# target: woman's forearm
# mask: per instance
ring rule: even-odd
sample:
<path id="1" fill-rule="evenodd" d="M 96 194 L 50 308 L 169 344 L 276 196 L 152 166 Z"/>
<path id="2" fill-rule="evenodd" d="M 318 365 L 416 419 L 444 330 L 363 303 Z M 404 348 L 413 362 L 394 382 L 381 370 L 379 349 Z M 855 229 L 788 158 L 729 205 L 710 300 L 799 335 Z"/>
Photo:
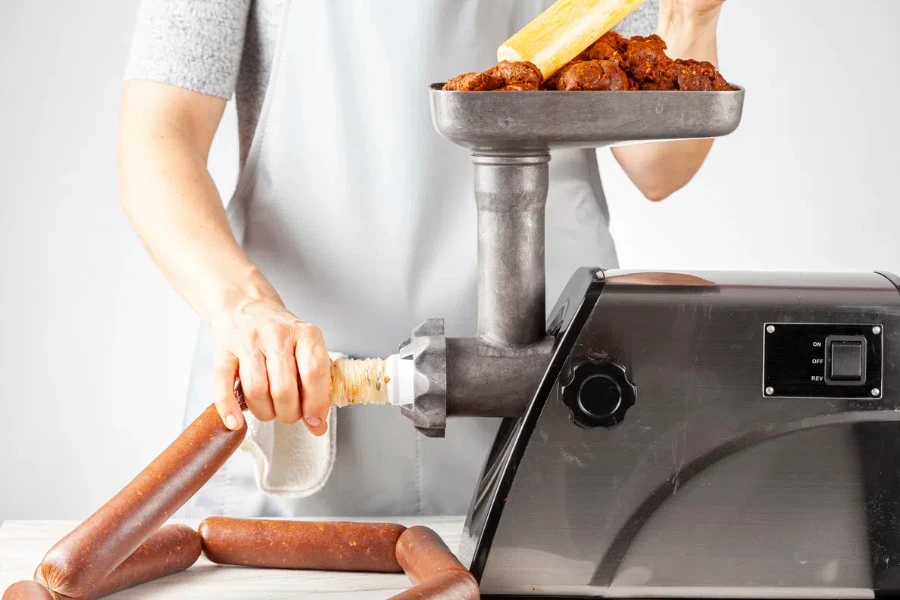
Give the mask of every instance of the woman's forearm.
<path id="1" fill-rule="evenodd" d="M 119 144 L 120 196 L 125 212 L 142 242 L 158 267 L 178 292 L 208 324 L 226 317 L 243 303 L 256 298 L 278 299 L 277 293 L 249 259 L 233 236 L 220 196 L 206 166 L 209 148 L 224 107 L 224 100 L 197 95 L 148 82 L 129 82 L 122 113 Z"/>
<path id="2" fill-rule="evenodd" d="M 712 148 L 713 140 L 705 139 L 617 147 L 612 149 L 613 155 L 629 178 L 648 199 L 656 201 L 664 199 L 687 184 L 699 170 Z M 667 55 L 674 59 L 679 58 L 707 61 L 718 67 L 717 38 L 717 26 L 721 4 L 707 10 L 685 9 L 678 0 L 661 0 L 657 33 L 667 44 Z"/>
<path id="3" fill-rule="evenodd" d="M 224 111 L 225 100 L 150 81 L 128 81 L 119 131 L 120 197 L 125 210 L 140 239 L 167 279 L 212 329 L 216 339 L 212 396 L 223 423 L 231 430 L 242 427 L 244 407 L 263 422 L 276 418 L 287 425 L 304 419 L 309 430 L 318 437 L 327 431 L 327 417 L 331 404 L 331 363 L 321 330 L 290 313 L 271 284 L 254 265 L 233 236 L 222 202 L 207 167 L 209 150 Z M 240 405 L 234 389 L 239 378 L 246 406 Z"/>

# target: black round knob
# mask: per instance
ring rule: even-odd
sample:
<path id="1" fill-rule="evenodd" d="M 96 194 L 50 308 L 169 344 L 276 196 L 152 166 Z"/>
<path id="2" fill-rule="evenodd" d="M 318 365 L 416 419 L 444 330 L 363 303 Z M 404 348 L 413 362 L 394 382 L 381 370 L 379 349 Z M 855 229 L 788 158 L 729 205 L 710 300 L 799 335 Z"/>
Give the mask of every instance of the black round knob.
<path id="1" fill-rule="evenodd" d="M 613 427 L 622 421 L 628 409 L 635 404 L 636 396 L 636 387 L 631 383 L 623 366 L 611 360 L 599 360 L 585 359 L 576 363 L 567 382 L 562 385 L 562 400 L 569 407 L 573 423 L 585 428 L 601 427 Z"/>
<path id="2" fill-rule="evenodd" d="M 578 400 L 579 408 L 587 415 L 594 418 L 602 419 L 613 415 L 621 404 L 622 394 L 619 385 L 610 377 L 606 375 L 592 375 L 583 381 L 578 392 Z"/>

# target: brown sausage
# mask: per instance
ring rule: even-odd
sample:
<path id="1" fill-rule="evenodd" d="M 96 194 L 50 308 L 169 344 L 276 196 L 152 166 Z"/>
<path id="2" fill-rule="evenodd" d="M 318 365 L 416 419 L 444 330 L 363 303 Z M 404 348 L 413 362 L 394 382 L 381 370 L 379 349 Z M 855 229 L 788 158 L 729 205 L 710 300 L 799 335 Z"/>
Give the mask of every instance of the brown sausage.
<path id="1" fill-rule="evenodd" d="M 82 600 L 91 600 L 104 597 L 119 591 L 186 570 L 194 564 L 200 556 L 202 543 L 200 536 L 194 529 L 185 525 L 169 525 L 161 528 L 149 538 L 131 555 Z"/>
<path id="2" fill-rule="evenodd" d="M 33 581 L 20 581 L 7 588 L 2 597 L 2 600 L 54 600 L 48 590 L 43 586 Z"/>
<path id="3" fill-rule="evenodd" d="M 460 571 L 468 573 L 468 571 L 450 550 L 441 538 L 432 529 L 422 526 L 413 526 L 406 530 L 400 537 L 397 543 L 396 553 L 398 561 L 412 583 L 417 584 L 449 571 Z"/>
<path id="4" fill-rule="evenodd" d="M 479 587 L 473 575 L 464 567 L 439 536 L 429 528 L 421 526 L 413 526 L 406 530 L 399 538 L 396 549 L 397 559 L 409 579 L 416 586 L 395 596 L 390 600 L 477 600 L 480 596 Z"/>
<path id="5" fill-rule="evenodd" d="M 191 528 L 184 525 L 169 525 L 160 529 L 149 538 L 92 591 L 77 600 L 94 600 L 134 586 L 185 570 L 194 564 L 201 554 L 201 540 L 199 534 Z M 55 600 L 73 600 L 69 596 L 47 591 L 39 568 L 35 575 L 35 582 L 31 582 L 42 590 L 46 596 L 35 596 L 35 598 L 51 598 Z"/>
<path id="6" fill-rule="evenodd" d="M 480 596 L 479 588 L 472 575 L 468 573 L 458 572 L 447 572 L 419 584 L 390 598 L 389 600 L 478 600 Z"/>
<path id="7" fill-rule="evenodd" d="M 71 597 L 81 597 L 89 594 L 203 486 L 240 445 L 246 433 L 246 424 L 238 431 L 227 430 L 212 404 L 166 449 L 132 481 L 101 508 L 50 549 L 38 569 L 40 578 L 52 592 Z"/>
<path id="8" fill-rule="evenodd" d="M 395 553 L 396 543 L 405 529 L 403 525 L 384 523 L 322 522 L 227 518 L 229 517 L 209 517 L 198 528 L 203 541 L 203 552 L 209 560 L 216 563 L 254 567 L 315 570 L 396 573 L 402 572 Z"/>

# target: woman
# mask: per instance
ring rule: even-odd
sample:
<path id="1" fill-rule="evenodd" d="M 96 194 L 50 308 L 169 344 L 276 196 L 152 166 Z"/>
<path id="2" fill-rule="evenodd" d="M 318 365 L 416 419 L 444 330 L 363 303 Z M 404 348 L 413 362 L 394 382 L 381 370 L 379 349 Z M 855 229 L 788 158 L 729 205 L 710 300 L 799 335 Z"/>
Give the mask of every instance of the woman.
<path id="1" fill-rule="evenodd" d="M 120 184 L 122 202 L 134 228 L 167 278 L 203 319 L 186 413 L 190 420 L 213 399 L 227 427 L 238 428 L 243 420 L 231 388 L 239 376 L 251 414 L 263 421 L 300 422 L 318 437 L 327 431 L 330 349 L 356 356 L 390 355 L 414 325 L 429 317 L 445 317 L 448 336 L 474 333 L 476 268 L 475 213 L 468 153 L 439 137 L 432 129 L 427 88 L 432 82 L 494 64 L 496 47 L 551 4 L 553 0 L 399 0 L 393 3 L 346 0 L 143 0 L 129 66 L 121 121 Z M 269 497 L 256 489 L 251 458 L 240 453 L 195 497 L 194 516 L 210 513 L 251 516 L 464 514 L 497 423 L 479 419 L 450 421 L 446 439 L 423 439 L 395 409 L 356 407 L 340 414 L 335 467 L 323 488 L 303 499 Z M 586 265 L 617 267 L 594 151 L 566 151 L 552 156 L 547 214 L 548 293 L 551 304 L 575 267 Z M 657 33 L 668 43 L 668 55 L 716 62 L 716 25 L 723 0 L 648 0 L 618 28 L 625 35 Z M 651 200 L 663 199 L 687 183 L 699 169 L 712 144 L 703 140 L 616 148 L 612 153 L 636 186 Z M 241 179 L 226 211 L 206 167 L 207 154 L 227 102 L 236 93 L 240 132 Z"/>

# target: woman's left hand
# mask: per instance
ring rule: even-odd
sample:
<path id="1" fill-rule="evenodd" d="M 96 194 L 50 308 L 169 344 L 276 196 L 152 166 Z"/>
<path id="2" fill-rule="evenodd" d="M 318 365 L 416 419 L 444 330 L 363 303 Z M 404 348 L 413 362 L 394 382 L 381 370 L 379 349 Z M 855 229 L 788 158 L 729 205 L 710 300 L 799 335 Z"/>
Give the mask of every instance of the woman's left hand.
<path id="1" fill-rule="evenodd" d="M 661 0 L 660 5 L 662 12 L 668 7 L 671 11 L 683 14 L 688 13 L 693 13 L 701 15 L 719 10 L 726 0 Z"/>

